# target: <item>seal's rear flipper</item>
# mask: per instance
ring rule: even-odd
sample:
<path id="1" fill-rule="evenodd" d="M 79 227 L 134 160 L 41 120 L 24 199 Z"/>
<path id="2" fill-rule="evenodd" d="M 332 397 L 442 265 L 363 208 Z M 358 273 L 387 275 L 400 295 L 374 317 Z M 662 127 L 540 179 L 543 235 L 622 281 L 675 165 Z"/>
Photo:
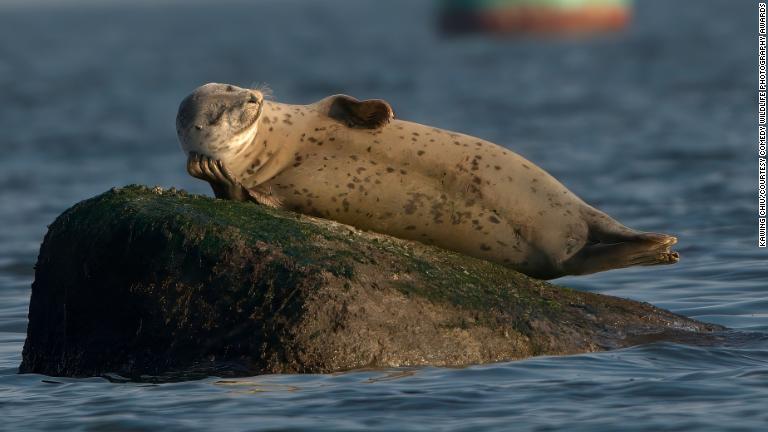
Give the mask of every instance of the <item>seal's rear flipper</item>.
<path id="1" fill-rule="evenodd" d="M 379 128 L 387 124 L 394 116 L 392 108 L 386 101 L 377 99 L 360 101 L 352 97 L 345 95 L 338 95 L 330 97 L 327 115 L 334 119 L 344 123 L 350 128 L 373 129 Z"/>
<path id="2" fill-rule="evenodd" d="M 587 274 L 614 269 L 636 266 L 643 266 L 667 264 L 673 264 L 679 261 L 679 254 L 670 250 L 671 246 L 678 241 L 675 237 L 663 234 L 651 233 L 638 233 L 632 238 L 626 238 L 623 242 L 613 243 L 602 243 L 588 244 L 577 253 L 562 264 L 564 273 L 574 275 Z"/>
<path id="3" fill-rule="evenodd" d="M 606 214 L 593 208 L 589 208 L 583 215 L 587 224 L 589 232 L 589 237 L 591 244 L 599 243 L 606 244 L 612 244 L 628 242 L 644 242 L 653 243 L 670 246 L 677 243 L 677 238 L 673 236 L 659 233 L 638 231 L 625 226 Z"/>

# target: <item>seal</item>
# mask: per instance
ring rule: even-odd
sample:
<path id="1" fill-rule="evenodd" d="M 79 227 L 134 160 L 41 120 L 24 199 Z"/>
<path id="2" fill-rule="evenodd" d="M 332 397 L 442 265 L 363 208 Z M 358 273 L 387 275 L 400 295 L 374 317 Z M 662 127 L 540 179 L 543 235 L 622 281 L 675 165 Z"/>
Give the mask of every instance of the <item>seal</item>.
<path id="1" fill-rule="evenodd" d="M 510 267 L 535 278 L 549 279 L 567 275 L 579 275 L 632 266 L 676 263 L 680 257 L 669 248 L 678 241 L 674 236 L 632 230 L 581 200 L 547 172 L 519 155 L 503 147 L 475 137 L 394 118 L 392 107 L 383 100 L 360 100 L 344 95 L 334 95 L 308 105 L 292 105 L 266 100 L 262 91 L 211 82 L 198 88 L 181 102 L 176 120 L 177 134 L 187 158 L 187 170 L 192 176 L 209 182 L 217 198 L 253 202 L 341 222 L 362 229 L 430 244 Z"/>

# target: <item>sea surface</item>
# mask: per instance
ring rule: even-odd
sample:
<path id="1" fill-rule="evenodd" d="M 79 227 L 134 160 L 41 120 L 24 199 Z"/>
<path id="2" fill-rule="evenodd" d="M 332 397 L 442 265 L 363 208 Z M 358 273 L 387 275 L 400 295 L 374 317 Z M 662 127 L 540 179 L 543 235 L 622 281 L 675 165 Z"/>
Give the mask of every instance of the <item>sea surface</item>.
<path id="1" fill-rule="evenodd" d="M 620 34 L 570 40 L 559 38 L 444 37 L 436 31 L 434 2 L 413 0 L 322 0 L 77 2 L 29 0 L 0 3 L 0 430 L 178 431 L 231 430 L 429 430 L 712 431 L 768 431 L 768 251 L 757 248 L 757 97 L 757 8 L 750 0 L 638 0 L 632 27 Z M 186 175 L 173 123 L 178 102 L 196 86 L 211 81 L 251 86 L 269 84 L 276 100 L 304 104 L 334 93 L 389 100 L 399 117 L 471 134 L 502 144 L 545 168 L 580 196 L 633 228 L 678 234 L 681 262 L 674 266 L 628 269 L 556 281 L 573 288 L 649 302 L 696 319 L 727 325 L 733 330 L 723 345 L 701 346 L 659 343 L 604 353 L 551 357 L 457 369 L 411 368 L 318 375 L 279 375 L 160 384 L 113 382 L 103 378 L 71 379 L 17 374 L 25 334 L 33 266 L 47 226 L 65 208 L 114 186 L 141 183 L 210 194 L 207 185 Z"/>

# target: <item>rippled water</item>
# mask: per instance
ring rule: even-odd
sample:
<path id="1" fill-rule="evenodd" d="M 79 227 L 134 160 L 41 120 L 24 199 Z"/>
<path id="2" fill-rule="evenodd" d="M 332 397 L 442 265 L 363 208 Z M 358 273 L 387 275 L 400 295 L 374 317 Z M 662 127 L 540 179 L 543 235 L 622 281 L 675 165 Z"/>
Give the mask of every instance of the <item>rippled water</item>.
<path id="1" fill-rule="evenodd" d="M 634 25 L 626 34 L 578 41 L 483 38 L 440 38 L 434 31 L 433 5 L 425 1 L 266 0 L 255 2 L 176 2 L 79 6 L 74 3 L 41 8 L 33 6 L 0 6 L 0 351 L 0 429 L 168 430 L 355 429 L 402 430 L 767 430 L 768 410 L 768 253 L 756 247 L 756 8 L 752 1 L 639 0 Z M 205 185 L 185 175 L 183 157 L 175 141 L 173 122 L 178 101 L 195 86 L 212 80 L 247 85 L 268 82 L 279 100 L 302 104 L 335 93 L 388 98 L 400 117 L 473 134 L 507 146 L 546 168 L 579 195 L 634 228 L 678 233 L 682 260 L 677 266 L 623 270 L 558 281 L 574 288 L 646 301 L 698 319 L 723 324 L 736 330 L 723 346 L 697 347 L 663 343 L 597 354 L 542 358 L 461 369 L 428 368 L 321 375 L 264 376 L 234 380 L 209 379 L 162 385 L 110 382 L 102 378 L 68 379 L 16 374 L 24 339 L 32 270 L 46 225 L 71 204 L 112 187 L 132 183 L 158 184 L 209 193 Z"/>

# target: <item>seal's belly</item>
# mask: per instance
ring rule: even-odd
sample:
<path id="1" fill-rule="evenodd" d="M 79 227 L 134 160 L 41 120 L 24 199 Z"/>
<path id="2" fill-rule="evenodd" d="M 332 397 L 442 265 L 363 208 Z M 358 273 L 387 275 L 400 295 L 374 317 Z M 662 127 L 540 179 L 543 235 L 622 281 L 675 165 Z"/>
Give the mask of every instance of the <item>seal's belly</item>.
<path id="1" fill-rule="evenodd" d="M 500 147 L 471 137 L 417 125 L 423 130 L 395 123 L 379 133 L 364 131 L 344 131 L 333 140 L 325 139 L 322 148 L 309 146 L 297 154 L 295 162 L 265 183 L 287 208 L 298 212 L 334 220 L 360 228 L 418 241 L 519 268 L 543 265 L 539 260 L 551 258 L 548 241 L 562 254 L 569 254 L 567 243 L 579 246 L 583 241 L 583 226 L 564 226 L 559 212 L 571 211 L 572 195 L 557 182 L 553 189 L 548 175 L 533 165 L 520 166 L 524 159 Z M 553 219 L 549 232 L 542 236 L 541 227 L 548 217 Z"/>
<path id="2" fill-rule="evenodd" d="M 378 168 L 368 167 L 358 173 L 360 166 L 328 167 L 312 176 L 297 175 L 298 171 L 291 170 L 267 183 L 288 210 L 334 220 L 363 229 L 379 232 L 401 238 L 414 240 L 494 261 L 510 263 L 527 254 L 529 249 L 522 232 L 504 221 L 502 217 L 478 202 L 467 202 L 454 194 L 440 189 L 434 180 L 399 169 L 389 172 L 386 167 Z M 339 176 L 325 172 L 328 168 L 332 171 L 349 171 L 350 175 Z"/>

